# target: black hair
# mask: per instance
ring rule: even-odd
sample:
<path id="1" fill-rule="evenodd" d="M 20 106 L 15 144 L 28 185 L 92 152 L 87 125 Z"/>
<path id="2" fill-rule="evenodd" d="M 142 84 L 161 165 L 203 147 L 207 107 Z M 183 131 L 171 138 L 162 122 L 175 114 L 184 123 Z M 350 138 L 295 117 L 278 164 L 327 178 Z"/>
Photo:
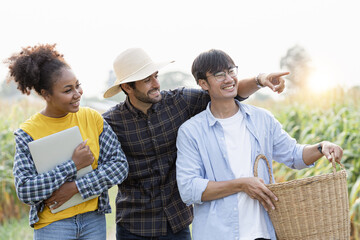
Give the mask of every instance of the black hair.
<path id="1" fill-rule="evenodd" d="M 133 89 L 135 89 L 136 88 L 135 83 L 136 82 L 128 82 L 127 84 Z M 129 95 L 128 94 L 121 85 L 120 83 L 120 87 L 125 94 L 125 95 Z"/>
<path id="2" fill-rule="evenodd" d="M 29 95 L 31 90 L 34 89 L 40 96 L 42 88 L 52 94 L 52 86 L 61 73 L 61 69 L 65 67 L 70 69 L 70 67 L 65 61 L 62 54 L 55 50 L 56 43 L 52 45 L 48 44 L 42 44 L 31 47 L 31 46 L 22 48 L 22 51 L 14 54 L 3 62 L 9 65 L 9 72 L 8 81 L 14 80 L 17 84 L 17 88 L 24 94 Z"/>
<path id="3" fill-rule="evenodd" d="M 235 66 L 235 64 L 231 57 L 226 53 L 224 51 L 215 49 L 211 49 L 210 51 L 204 52 L 197 56 L 193 62 L 191 71 L 197 83 L 199 83 L 199 79 L 207 79 L 206 74 L 207 72 L 211 73 L 215 73 L 221 71 L 225 69 L 229 69 Z"/>

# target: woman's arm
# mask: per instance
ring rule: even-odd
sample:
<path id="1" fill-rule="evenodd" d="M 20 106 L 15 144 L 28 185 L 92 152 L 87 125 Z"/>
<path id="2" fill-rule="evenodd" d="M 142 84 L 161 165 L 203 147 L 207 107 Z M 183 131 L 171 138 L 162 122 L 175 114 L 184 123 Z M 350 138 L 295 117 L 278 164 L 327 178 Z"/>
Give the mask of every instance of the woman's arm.
<path id="1" fill-rule="evenodd" d="M 124 153 L 121 148 L 121 146 L 116 135 L 108 124 L 104 121 L 103 132 L 99 135 L 100 152 L 98 162 L 98 167 L 91 172 L 87 174 L 83 177 L 75 181 L 77 187 L 79 192 L 84 199 L 89 197 L 93 195 L 99 195 L 113 186 L 122 183 L 126 178 L 128 174 L 128 164 Z"/>
<path id="2" fill-rule="evenodd" d="M 37 204 L 51 196 L 51 194 L 69 179 L 74 178 L 77 172 L 76 167 L 73 161 L 69 160 L 50 171 L 42 174 L 38 174 L 33 161 L 27 144 L 33 140 L 27 133 L 20 129 L 15 132 L 16 150 L 13 171 L 17 194 L 20 200 L 26 204 L 31 205 Z"/>

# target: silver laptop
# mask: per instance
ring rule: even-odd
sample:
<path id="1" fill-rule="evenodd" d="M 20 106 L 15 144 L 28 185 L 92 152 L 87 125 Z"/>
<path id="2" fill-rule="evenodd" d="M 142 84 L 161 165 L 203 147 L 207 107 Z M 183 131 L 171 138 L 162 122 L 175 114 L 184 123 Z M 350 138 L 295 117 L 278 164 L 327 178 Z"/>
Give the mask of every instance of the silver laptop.
<path id="1" fill-rule="evenodd" d="M 59 165 L 71 159 L 73 153 L 76 148 L 83 140 L 78 126 L 73 127 L 56 133 L 33 141 L 28 144 L 31 154 L 37 170 L 39 174 L 47 172 L 55 168 Z M 97 195 L 92 196 L 86 199 L 82 199 L 80 193 L 77 193 L 60 207 L 50 211 L 54 213 L 61 211 L 65 209 L 81 203 L 88 200 L 89 200 L 99 196 Z M 87 166 L 77 172 L 77 178 L 80 178 L 89 172 L 93 170 L 91 166 Z"/>

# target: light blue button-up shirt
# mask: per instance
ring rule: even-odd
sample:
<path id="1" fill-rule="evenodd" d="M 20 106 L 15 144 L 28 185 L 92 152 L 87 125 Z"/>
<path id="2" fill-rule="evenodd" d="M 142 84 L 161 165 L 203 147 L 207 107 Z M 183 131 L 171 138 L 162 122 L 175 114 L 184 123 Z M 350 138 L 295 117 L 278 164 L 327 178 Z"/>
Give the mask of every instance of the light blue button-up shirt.
<path id="1" fill-rule="evenodd" d="M 237 193 L 217 200 L 202 202 L 201 200 L 202 194 L 206 188 L 209 181 L 222 181 L 231 180 L 235 178 L 230 166 L 226 149 L 224 133 L 221 124 L 215 119 L 210 110 L 210 102 L 207 109 L 187 121 L 179 128 L 177 140 L 177 149 L 178 149 L 176 166 L 177 180 L 178 186 L 182 200 L 189 205 L 194 204 L 194 219 L 192 225 L 193 240 L 214 239 L 239 239 L 239 227 L 238 206 Z M 303 149 L 305 145 L 300 145 L 283 130 L 280 124 L 269 111 L 249 105 L 243 104 L 235 100 L 238 105 L 246 123 L 246 126 L 250 133 L 251 149 L 251 161 L 253 167 L 256 156 L 263 153 L 267 159 L 276 161 L 284 164 L 291 168 L 298 169 L 309 167 L 304 162 L 302 156 Z M 266 163 L 261 159 L 258 166 L 258 176 L 264 180 L 267 185 L 269 182 L 269 175 Z M 272 239 L 276 239 L 275 231 L 268 215 L 262 206 L 266 218 L 267 228 Z M 272 171 L 272 162 L 269 163 Z"/>

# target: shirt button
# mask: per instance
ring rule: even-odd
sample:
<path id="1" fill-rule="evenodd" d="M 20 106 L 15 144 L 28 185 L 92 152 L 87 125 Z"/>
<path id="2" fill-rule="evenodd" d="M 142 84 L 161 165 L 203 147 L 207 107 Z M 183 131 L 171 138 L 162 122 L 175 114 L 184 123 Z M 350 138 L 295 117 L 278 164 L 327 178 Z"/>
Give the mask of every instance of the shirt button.
<path id="1" fill-rule="evenodd" d="M 237 208 L 234 208 L 234 211 L 237 211 Z"/>

